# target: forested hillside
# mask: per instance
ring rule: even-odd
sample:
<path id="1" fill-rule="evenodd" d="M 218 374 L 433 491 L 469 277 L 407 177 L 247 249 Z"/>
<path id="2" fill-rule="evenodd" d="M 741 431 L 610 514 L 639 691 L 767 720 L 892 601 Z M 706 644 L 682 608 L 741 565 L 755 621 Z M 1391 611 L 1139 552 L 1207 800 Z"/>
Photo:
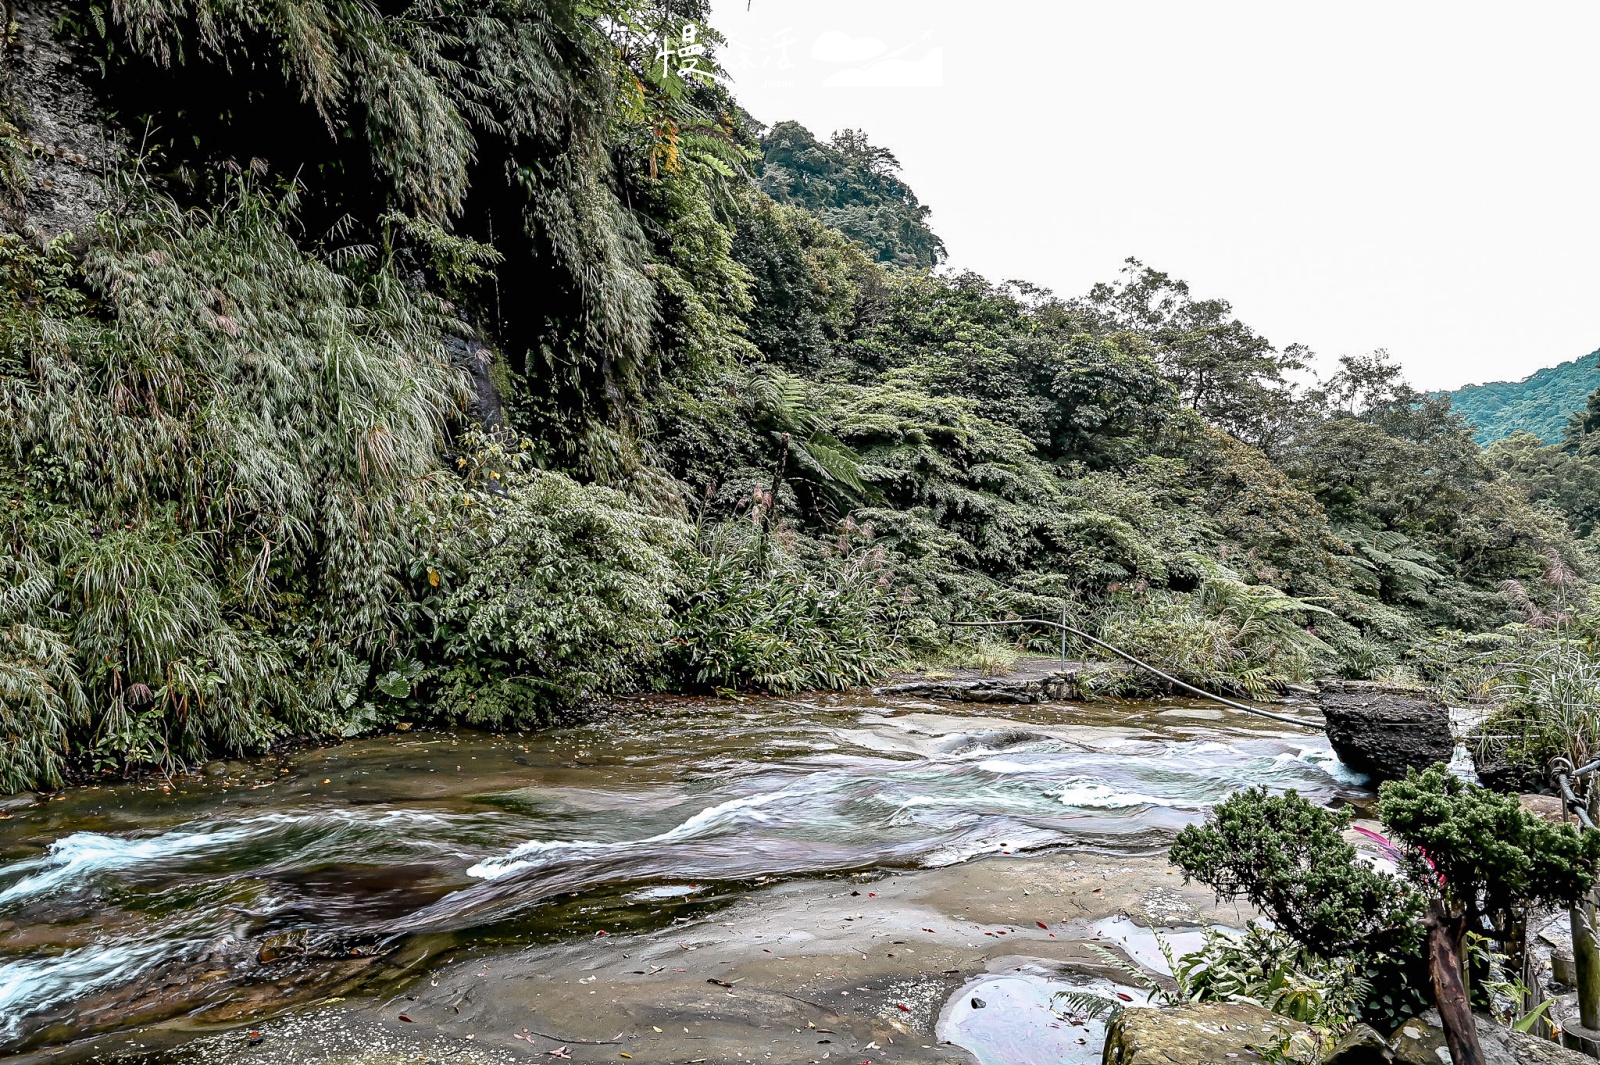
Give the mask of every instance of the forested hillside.
<path id="1" fill-rule="evenodd" d="M 1581 358 L 1542 369 L 1519 381 L 1468 385 L 1448 395 L 1453 406 L 1473 428 L 1477 440 L 1485 446 L 1518 432 L 1529 432 L 1547 444 L 1561 441 L 1570 416 L 1585 406 L 1586 397 L 1600 385 L 1600 350 Z"/>
<path id="2" fill-rule="evenodd" d="M 1108 639 L 1190 678 L 1247 695 L 1323 675 L 1435 679 L 1484 633 L 1550 614 L 1592 570 L 1585 542 L 1600 489 L 1574 488 L 1555 501 L 1545 466 L 1582 458 L 1555 448 L 1486 456 L 1448 400 L 1418 394 L 1381 358 L 1353 357 L 1316 389 L 1289 386 L 1306 353 L 1239 322 L 1228 303 L 1138 262 L 1082 295 L 935 271 L 945 250 L 891 154 L 854 130 L 821 139 L 793 123 L 760 127 L 721 86 L 656 60 L 658 46 L 704 5 L 441 0 L 406 11 L 316 0 L 293 6 L 152 0 L 136 5 L 67 4 L 47 31 L 128 145 L 94 186 L 107 206 L 59 236 L 40 222 L 44 182 L 64 166 L 58 125 L 15 74 L 35 53 L 10 46 L 4 158 L 9 231 L 0 240 L 0 477 L 8 504 L 0 566 L 0 791 L 57 781 L 70 770 L 127 771 L 430 717 L 497 726 L 537 725 L 613 691 L 844 687 L 904 661 L 974 661 L 1002 650 L 953 639 L 947 621 L 1066 612 Z"/>

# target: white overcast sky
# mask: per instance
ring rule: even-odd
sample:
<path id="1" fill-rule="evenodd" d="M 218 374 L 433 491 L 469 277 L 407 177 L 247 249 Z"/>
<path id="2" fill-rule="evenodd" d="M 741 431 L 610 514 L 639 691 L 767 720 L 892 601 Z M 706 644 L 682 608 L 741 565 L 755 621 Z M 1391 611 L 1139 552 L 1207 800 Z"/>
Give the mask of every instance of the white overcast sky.
<path id="1" fill-rule="evenodd" d="M 1113 276 L 1128 255 L 1189 281 L 1197 295 L 1230 299 L 1239 315 L 1279 345 L 1305 342 L 1324 360 L 1386 347 L 1420 388 L 1520 377 L 1600 348 L 1600 67 L 1600 2 L 1470 4 L 1387 0 L 1093 0 L 713 0 L 713 26 L 733 40 L 721 53 L 743 106 L 764 123 L 793 117 L 821 135 L 852 126 L 894 151 L 951 253 L 951 264 L 999 279 L 1024 278 L 1070 296 Z"/>

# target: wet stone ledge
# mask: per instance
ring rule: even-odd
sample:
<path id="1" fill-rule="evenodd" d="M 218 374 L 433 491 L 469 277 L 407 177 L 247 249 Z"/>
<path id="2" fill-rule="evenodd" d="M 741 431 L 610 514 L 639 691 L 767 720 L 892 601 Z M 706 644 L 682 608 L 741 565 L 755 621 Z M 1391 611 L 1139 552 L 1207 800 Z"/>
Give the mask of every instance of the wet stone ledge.
<path id="1" fill-rule="evenodd" d="M 1018 704 L 1083 700 L 1096 698 L 1166 694 L 1150 677 L 1130 667 L 1104 662 L 1063 661 L 1062 659 L 1024 659 L 1003 675 L 985 675 L 973 670 L 960 670 L 945 674 L 899 675 L 874 690 L 875 695 L 936 699 L 965 702 Z"/>

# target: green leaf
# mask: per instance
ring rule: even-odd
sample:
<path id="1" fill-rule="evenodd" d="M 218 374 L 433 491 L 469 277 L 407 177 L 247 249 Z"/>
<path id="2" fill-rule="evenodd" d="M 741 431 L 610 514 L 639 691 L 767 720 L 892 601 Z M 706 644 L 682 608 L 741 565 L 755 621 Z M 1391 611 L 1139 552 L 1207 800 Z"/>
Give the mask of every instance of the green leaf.
<path id="1" fill-rule="evenodd" d="M 1529 1033 L 1554 1003 L 1555 999 L 1546 999 L 1531 1011 L 1513 1023 L 1512 1027 L 1516 1032 Z"/>
<path id="2" fill-rule="evenodd" d="M 411 694 L 412 686 L 409 679 L 396 671 L 391 671 L 377 681 L 376 686 L 384 695 L 397 699 L 405 698 Z"/>

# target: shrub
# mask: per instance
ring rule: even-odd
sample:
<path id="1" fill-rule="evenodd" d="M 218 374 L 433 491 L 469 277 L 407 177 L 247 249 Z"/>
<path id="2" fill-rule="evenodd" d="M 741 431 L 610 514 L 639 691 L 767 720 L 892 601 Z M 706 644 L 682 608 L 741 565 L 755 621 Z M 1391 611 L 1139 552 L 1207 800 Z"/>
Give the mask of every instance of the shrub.
<path id="1" fill-rule="evenodd" d="M 115 769 L 174 763 L 257 747 L 288 731 L 339 732 L 347 705 L 397 638 L 407 606 L 401 576 L 417 548 L 412 534 L 450 419 L 460 410 L 464 384 L 439 342 L 449 321 L 442 304 L 402 284 L 389 250 L 345 258 L 343 270 L 302 251 L 290 235 L 292 195 L 274 202 L 237 183 L 210 211 L 186 210 L 134 181 L 117 211 L 102 215 L 79 263 L 57 245 L 38 252 L 14 236 L 0 236 L 0 473 L 16 506 L 30 499 L 40 512 L 6 546 L 32 560 L 29 581 L 50 580 L 8 660 L 8 681 L 18 694 L 5 713 L 27 713 L 40 727 L 4 772 L 10 785 L 56 780 L 69 744 Z"/>
<path id="2" fill-rule="evenodd" d="M 1286 684 L 1304 681 L 1331 662 L 1332 650 L 1305 628 L 1305 616 L 1329 613 L 1324 607 L 1287 595 L 1272 586 L 1248 584 L 1231 571 L 1200 556 L 1185 555 L 1178 562 L 1199 575 L 1199 586 L 1193 594 L 1166 590 L 1116 596 L 1109 603 L 1100 626 L 1102 639 L 1201 687 L 1261 697 Z"/>
<path id="3" fill-rule="evenodd" d="M 1412 1010 L 1424 938 L 1432 990 L 1454 1052 L 1461 1056 L 1477 1043 L 1461 968 L 1469 938 L 1488 936 L 1520 955 L 1523 923 L 1529 907 L 1574 903 L 1590 891 L 1600 865 L 1600 835 L 1546 822 L 1523 808 L 1517 799 L 1462 782 L 1441 765 L 1382 785 L 1378 811 L 1401 847 L 1405 881 L 1376 872 L 1357 862 L 1355 850 L 1339 835 L 1351 817 L 1314 806 L 1291 791 L 1279 797 L 1258 789 L 1235 795 L 1217 806 L 1209 823 L 1183 830 L 1172 849 L 1172 860 L 1190 876 L 1214 887 L 1220 899 L 1246 898 L 1299 943 L 1324 959 L 1347 954 L 1364 967 L 1374 986 L 1386 988 L 1381 1000 L 1365 1004 L 1366 1016 L 1393 1021 Z"/>
<path id="4" fill-rule="evenodd" d="M 681 547 L 682 524 L 640 513 L 613 489 L 580 485 L 559 473 L 492 471 L 493 480 L 507 482 L 503 494 L 487 493 L 465 551 L 472 559 L 439 608 L 439 651 L 445 662 L 440 677 L 440 710 L 472 723 L 506 727 L 543 723 L 582 700 L 601 693 L 636 686 L 656 661 L 672 627 L 667 614 L 676 577 L 672 554 Z"/>
<path id="5" fill-rule="evenodd" d="M 1220 899 L 1245 899 L 1272 918 L 1274 924 L 1323 958 L 1353 953 L 1414 952 L 1421 938 L 1415 923 L 1420 915 L 1420 901 L 1404 882 L 1357 862 L 1356 850 L 1341 837 L 1352 815 L 1320 808 L 1291 790 L 1278 797 L 1258 788 L 1241 792 L 1216 805 L 1207 824 L 1188 827 L 1178 834 L 1169 857 L 1189 877 L 1213 887 Z"/>
<path id="6" fill-rule="evenodd" d="M 1527 810 L 1516 796 L 1501 795 L 1463 781 L 1438 764 L 1420 773 L 1412 768 L 1405 779 L 1386 782 L 1380 787 L 1379 814 L 1395 839 L 1403 845 L 1409 878 L 1431 897 L 1437 899 L 1458 924 L 1457 938 L 1468 931 L 1486 933 L 1502 943 L 1517 939 L 1511 923 L 1531 906 L 1573 905 L 1586 896 L 1600 869 L 1600 834 L 1577 831 L 1572 825 L 1551 823 Z"/>
<path id="7" fill-rule="evenodd" d="M 667 647 L 664 678 L 668 683 L 694 688 L 758 688 L 775 692 L 844 687 L 869 681 L 897 654 L 897 642 L 890 626 L 889 574 L 880 551 L 869 549 L 834 555 L 809 565 L 745 529 L 729 525 L 717 527 L 677 555 L 682 578 L 673 606 L 673 633 Z"/>
<path id="8" fill-rule="evenodd" d="M 1189 1001 L 1255 1002 L 1280 1014 L 1320 1028 L 1337 1028 L 1354 1022 L 1370 989 L 1370 982 L 1357 974 L 1355 963 L 1345 958 L 1325 960 L 1282 931 L 1250 922 L 1242 938 L 1206 928 L 1202 948 L 1178 958 L 1172 968 L 1177 985 Z"/>
<path id="9" fill-rule="evenodd" d="M 53 571 L 39 559 L 0 552 L 0 698 L 0 794 L 34 786 L 54 786 L 61 781 L 69 728 L 83 724 L 86 708 L 70 644 L 57 632 L 35 623 L 45 611 L 53 585 Z"/>

